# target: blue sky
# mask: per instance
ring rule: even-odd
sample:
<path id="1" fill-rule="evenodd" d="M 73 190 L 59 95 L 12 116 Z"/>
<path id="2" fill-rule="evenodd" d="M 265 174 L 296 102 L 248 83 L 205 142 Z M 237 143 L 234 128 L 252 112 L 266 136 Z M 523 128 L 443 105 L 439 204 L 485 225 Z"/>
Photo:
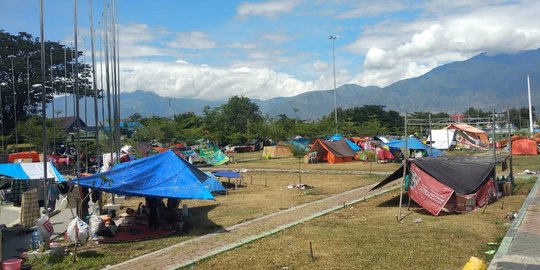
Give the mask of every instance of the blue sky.
<path id="1" fill-rule="evenodd" d="M 290 96 L 313 90 L 333 89 L 332 43 L 328 35 L 340 35 L 335 41 L 337 86 L 353 83 L 365 86 L 371 85 L 386 86 L 399 80 L 419 76 L 442 64 L 464 60 L 482 52 L 497 54 L 540 48 L 540 23 L 536 13 L 540 8 L 539 1 L 476 1 L 454 0 L 415 1 L 327 0 L 215 1 L 164 1 L 119 0 L 121 91 L 147 90 L 163 96 L 212 99 L 224 99 L 233 95 L 243 95 L 253 98 L 266 99 L 279 96 Z M 39 0 L 34 0 L 0 1 L 0 28 L 11 33 L 24 31 L 39 36 Z M 45 0 L 45 39 L 73 43 L 73 1 Z M 90 51 L 88 8 L 89 2 L 78 0 L 79 49 Z M 94 0 L 94 26 L 99 29 L 104 1 Z"/>

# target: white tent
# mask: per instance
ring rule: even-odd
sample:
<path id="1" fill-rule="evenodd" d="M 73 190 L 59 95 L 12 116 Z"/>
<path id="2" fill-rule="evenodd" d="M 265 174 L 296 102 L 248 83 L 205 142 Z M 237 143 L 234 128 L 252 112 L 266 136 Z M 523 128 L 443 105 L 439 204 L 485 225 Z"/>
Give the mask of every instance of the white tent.
<path id="1" fill-rule="evenodd" d="M 433 148 L 444 150 L 442 149 L 448 149 L 453 145 L 455 144 L 455 130 L 451 129 L 443 129 L 439 130 L 431 130 L 431 133 L 433 137 L 433 140 L 429 135 L 427 141 L 432 143 Z"/>

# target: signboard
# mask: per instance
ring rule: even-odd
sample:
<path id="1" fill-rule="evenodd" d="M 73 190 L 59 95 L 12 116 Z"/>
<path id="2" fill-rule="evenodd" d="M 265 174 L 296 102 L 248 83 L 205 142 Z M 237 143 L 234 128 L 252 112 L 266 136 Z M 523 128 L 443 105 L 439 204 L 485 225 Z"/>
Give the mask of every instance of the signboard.
<path id="1" fill-rule="evenodd" d="M 454 192 L 452 189 L 441 183 L 418 167 L 413 163 L 411 163 L 410 172 L 409 192 L 409 196 L 416 202 L 428 211 L 434 215 L 437 216 L 450 198 Z"/>

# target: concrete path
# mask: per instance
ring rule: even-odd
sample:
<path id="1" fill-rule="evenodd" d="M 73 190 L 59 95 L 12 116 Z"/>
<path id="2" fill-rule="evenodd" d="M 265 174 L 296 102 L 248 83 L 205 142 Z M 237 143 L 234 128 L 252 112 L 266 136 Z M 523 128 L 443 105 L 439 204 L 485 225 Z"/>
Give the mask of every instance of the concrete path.
<path id="1" fill-rule="evenodd" d="M 346 205 L 358 202 L 370 197 L 387 191 L 380 192 L 376 194 L 368 192 L 375 184 L 352 190 L 316 201 L 298 206 L 249 221 L 226 228 L 226 229 L 171 246 L 124 262 L 107 268 L 108 269 L 128 269 L 132 270 L 141 269 L 176 269 L 181 267 L 190 265 L 197 261 L 216 254 L 232 249 L 268 235 L 273 234 L 279 231 L 344 207 Z"/>
<path id="2" fill-rule="evenodd" d="M 503 240 L 488 269 L 492 270 L 515 269 L 535 269 L 540 270 L 540 177 L 537 177 L 536 183 L 526 199 L 516 218 Z"/>

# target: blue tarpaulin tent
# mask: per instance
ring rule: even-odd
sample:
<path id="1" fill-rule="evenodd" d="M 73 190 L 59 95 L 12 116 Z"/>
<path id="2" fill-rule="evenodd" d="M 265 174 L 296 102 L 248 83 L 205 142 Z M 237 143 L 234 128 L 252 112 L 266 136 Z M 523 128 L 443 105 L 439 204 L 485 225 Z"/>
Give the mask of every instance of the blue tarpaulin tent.
<path id="1" fill-rule="evenodd" d="M 237 172 L 233 171 L 229 171 L 225 170 L 226 171 L 215 171 L 211 173 L 217 177 L 235 178 L 242 178 L 242 176 Z"/>
<path id="2" fill-rule="evenodd" d="M 78 179 L 80 185 L 105 191 L 111 193 L 130 196 L 147 197 L 212 200 L 214 198 L 201 182 L 209 178 L 208 176 L 185 160 L 179 157 L 173 151 L 169 151 L 144 158 L 122 163 L 115 166 L 109 171 Z M 111 184 L 105 184 L 99 188 L 103 177 L 112 180 Z"/>
<path id="3" fill-rule="evenodd" d="M 203 182 L 202 183 L 205 188 L 212 193 L 225 193 L 226 191 L 225 187 L 222 185 L 220 181 L 216 178 L 209 172 L 204 172 L 210 177 Z"/>
<path id="4" fill-rule="evenodd" d="M 39 162 L 33 163 L 12 163 L 0 164 L 0 175 L 6 176 L 14 179 L 21 180 L 36 180 L 43 179 L 43 163 Z M 48 162 L 47 165 L 48 166 L 47 173 L 47 178 L 54 178 L 57 182 L 62 182 L 66 181 L 65 179 L 52 164 Z"/>
<path id="5" fill-rule="evenodd" d="M 427 156 L 430 156 L 430 146 L 424 144 L 418 139 L 414 137 L 411 137 L 407 138 L 407 145 L 408 149 L 417 150 L 425 150 Z M 405 149 L 406 145 L 404 144 L 406 144 L 404 139 L 400 140 L 394 140 L 384 144 L 390 147 L 394 147 L 402 149 Z M 432 156 L 435 157 L 442 156 L 443 152 L 440 150 L 433 148 L 432 151 Z"/>

